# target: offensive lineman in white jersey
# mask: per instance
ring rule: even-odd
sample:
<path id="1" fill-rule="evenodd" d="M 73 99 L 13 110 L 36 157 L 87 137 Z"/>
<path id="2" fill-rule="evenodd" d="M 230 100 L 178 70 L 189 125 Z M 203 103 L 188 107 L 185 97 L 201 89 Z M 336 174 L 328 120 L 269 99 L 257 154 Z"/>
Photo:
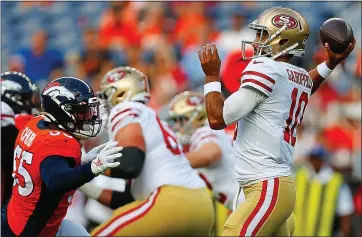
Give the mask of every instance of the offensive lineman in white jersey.
<path id="1" fill-rule="evenodd" d="M 216 212 L 216 230 L 215 234 L 220 237 L 223 226 L 227 218 L 231 213 L 233 201 L 237 190 L 237 184 L 234 174 L 230 171 L 234 165 L 234 156 L 232 150 L 232 138 L 223 131 L 219 131 L 213 130 L 208 126 L 206 112 L 204 104 L 204 97 L 201 93 L 186 91 L 175 96 L 169 105 L 168 121 L 174 131 L 184 147 L 185 154 L 190 162 L 191 166 L 197 170 L 207 185 L 210 190 L 212 190 L 216 200 L 215 204 Z M 243 201 L 243 195 L 240 195 L 240 201 Z"/>
<path id="2" fill-rule="evenodd" d="M 254 59 L 248 65 L 242 75 L 240 89 L 225 100 L 220 92 L 219 72 L 221 64 L 215 44 L 205 46 L 198 52 L 202 68 L 206 76 L 204 89 L 206 109 L 210 127 L 214 129 L 222 129 L 227 126 L 242 119 L 244 123 L 242 134 L 238 134 L 237 128 L 234 143 L 234 153 L 236 157 L 236 173 L 238 181 L 245 194 L 246 201 L 238 206 L 230 216 L 224 227 L 223 236 L 269 236 L 273 234 L 277 236 L 290 236 L 287 220 L 293 211 L 295 202 L 295 187 L 290 171 L 296 137 L 296 130 L 303 118 L 303 114 L 310 97 L 318 88 L 323 81 L 340 62 L 345 59 L 354 48 L 355 42 L 351 43 L 344 53 L 340 54 L 333 53 L 327 44 L 325 45 L 329 60 L 308 73 L 304 69 L 288 64 L 293 56 L 300 56 L 304 54 L 305 43 L 309 35 L 308 25 L 304 17 L 292 9 L 281 7 L 275 7 L 266 10 L 254 21 L 248 26 L 257 32 L 255 42 L 242 42 L 244 59 L 245 44 L 251 44 L 254 48 Z"/>
<path id="3" fill-rule="evenodd" d="M 123 146 L 121 164 L 123 170 L 119 170 L 110 176 L 128 179 L 132 179 L 131 194 L 136 201 L 115 210 L 111 218 L 92 232 L 92 236 L 173 236 L 177 235 L 194 236 L 207 236 L 211 234 L 214 222 L 214 211 L 211 197 L 203 181 L 191 167 L 184 155 L 182 149 L 173 132 L 164 121 L 160 120 L 155 111 L 147 106 L 149 99 L 149 87 L 147 77 L 137 69 L 130 67 L 118 67 L 107 73 L 102 80 L 101 87 L 101 96 L 108 101 L 111 109 L 108 120 L 109 137 L 118 141 Z"/>

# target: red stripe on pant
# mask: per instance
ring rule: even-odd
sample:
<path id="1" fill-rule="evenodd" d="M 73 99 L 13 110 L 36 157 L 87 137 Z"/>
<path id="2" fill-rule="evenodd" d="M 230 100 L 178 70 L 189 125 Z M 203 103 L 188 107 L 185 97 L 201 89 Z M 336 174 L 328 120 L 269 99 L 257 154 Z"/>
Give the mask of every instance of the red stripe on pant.
<path id="1" fill-rule="evenodd" d="M 157 191 L 157 193 L 153 200 L 153 201 L 150 207 L 148 208 L 138 216 L 134 217 L 134 218 L 122 224 L 110 233 L 108 236 L 112 236 L 118 232 L 119 230 L 141 218 L 144 216 L 151 210 L 155 203 L 160 192 L 160 188 L 158 188 Z M 109 223 L 95 233 L 94 232 L 93 236 L 97 236 L 111 225 L 118 219 L 132 212 L 137 210 L 147 203 L 149 200 L 148 198 L 147 200 L 143 202 L 138 206 L 131 209 L 126 212 L 114 217 Z"/>
<path id="2" fill-rule="evenodd" d="M 239 236 L 245 236 L 246 234 L 247 229 L 251 222 L 259 211 L 264 201 L 266 196 L 267 188 L 268 181 L 266 179 L 262 184 L 262 191 L 258 202 L 256 206 L 245 222 L 240 232 Z"/>
<path id="3" fill-rule="evenodd" d="M 264 224 L 272 212 L 276 204 L 277 198 L 278 198 L 279 186 L 279 178 L 274 178 L 274 184 L 272 198 L 271 202 L 266 212 L 259 223 L 257 225 L 252 233 L 252 236 L 255 236 Z"/>

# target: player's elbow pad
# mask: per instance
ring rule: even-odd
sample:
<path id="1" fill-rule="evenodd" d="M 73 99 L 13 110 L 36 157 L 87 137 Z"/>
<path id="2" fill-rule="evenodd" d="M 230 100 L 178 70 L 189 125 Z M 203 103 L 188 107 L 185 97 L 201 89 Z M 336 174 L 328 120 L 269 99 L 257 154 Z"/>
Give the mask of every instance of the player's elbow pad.
<path id="1" fill-rule="evenodd" d="M 142 170 L 144 164 L 145 156 L 145 152 L 140 149 L 141 148 L 135 147 L 125 147 L 122 151 L 122 156 L 118 161 L 121 163 L 118 167 L 111 169 L 111 177 L 121 178 L 126 179 L 130 179 L 138 177 Z"/>

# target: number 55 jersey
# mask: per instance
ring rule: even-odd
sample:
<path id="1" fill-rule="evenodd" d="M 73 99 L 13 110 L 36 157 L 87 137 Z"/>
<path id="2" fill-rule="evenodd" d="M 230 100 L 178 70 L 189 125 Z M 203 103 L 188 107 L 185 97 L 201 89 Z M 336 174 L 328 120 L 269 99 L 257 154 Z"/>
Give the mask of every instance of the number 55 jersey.
<path id="1" fill-rule="evenodd" d="M 242 119 L 243 125 L 237 127 L 233 143 L 234 151 L 236 155 L 236 175 L 239 182 L 244 185 L 248 185 L 272 178 L 291 175 L 290 168 L 294 153 L 294 148 L 296 141 L 297 128 L 302 121 L 304 112 L 309 100 L 313 83 L 307 71 L 299 67 L 287 63 L 275 61 L 266 57 L 259 57 L 251 61 L 242 74 L 241 81 L 241 87 L 247 87 L 252 88 L 264 94 L 266 98 L 259 104 L 246 116 Z"/>
<path id="2" fill-rule="evenodd" d="M 46 126 L 42 116 L 38 116 L 27 123 L 24 129 L 20 130 L 15 144 L 14 157 L 14 169 L 12 175 L 14 179 L 12 195 L 7 206 L 6 220 L 9 226 L 15 235 L 29 236 L 33 235 L 42 236 L 55 236 L 71 202 L 75 189 L 68 192 L 56 192 L 47 188 L 44 183 L 41 176 L 41 162 L 50 156 L 58 156 L 65 157 L 72 167 L 80 165 L 81 157 L 80 143 L 71 135 L 64 131 L 50 129 Z"/>

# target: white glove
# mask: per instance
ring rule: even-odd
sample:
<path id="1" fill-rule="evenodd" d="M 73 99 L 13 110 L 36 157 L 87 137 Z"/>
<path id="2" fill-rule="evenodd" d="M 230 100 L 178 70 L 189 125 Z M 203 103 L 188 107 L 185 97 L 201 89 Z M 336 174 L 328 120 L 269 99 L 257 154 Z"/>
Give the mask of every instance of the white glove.
<path id="1" fill-rule="evenodd" d="M 107 144 L 108 143 L 104 143 L 100 145 L 96 147 L 95 147 L 89 151 L 89 152 L 82 155 L 81 160 L 81 164 L 89 163 L 90 162 L 96 158 L 101 151 Z"/>
<path id="2" fill-rule="evenodd" d="M 110 140 L 106 145 L 100 152 L 96 158 L 92 161 L 91 166 L 92 172 L 96 175 L 98 175 L 110 168 L 114 168 L 120 165 L 120 162 L 115 162 L 116 159 L 121 157 L 123 155 L 119 152 L 124 148 L 120 146 L 118 147 L 117 148 L 118 142 L 116 141 Z"/>

